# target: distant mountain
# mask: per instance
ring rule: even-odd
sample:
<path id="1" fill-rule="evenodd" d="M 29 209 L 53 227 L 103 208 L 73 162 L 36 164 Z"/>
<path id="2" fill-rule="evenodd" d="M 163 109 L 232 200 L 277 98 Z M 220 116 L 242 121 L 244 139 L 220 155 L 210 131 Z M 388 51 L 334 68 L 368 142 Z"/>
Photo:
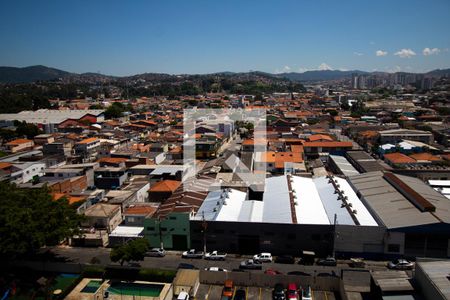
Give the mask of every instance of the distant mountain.
<path id="1" fill-rule="evenodd" d="M 450 69 L 438 69 L 425 73 L 426 75 L 438 77 L 450 77 Z"/>
<path id="2" fill-rule="evenodd" d="M 234 80 L 251 80 L 260 81 L 258 80 L 280 81 L 289 80 L 294 81 L 307 82 L 337 80 L 346 78 L 350 78 L 353 73 L 362 74 L 378 74 L 376 75 L 388 74 L 381 72 L 368 72 L 357 70 L 344 71 L 336 70 L 316 70 L 299 73 L 294 72 L 275 74 L 257 71 L 243 72 L 230 72 L 228 71 L 209 74 L 181 74 L 177 75 L 160 73 L 146 73 L 120 77 L 106 75 L 95 73 L 84 73 L 80 74 L 72 73 L 57 69 L 39 65 L 21 68 L 11 67 L 0 67 L 0 83 L 28 83 L 38 81 L 47 81 L 61 79 L 71 82 L 89 82 L 91 83 L 117 80 L 121 81 L 138 80 L 142 80 L 152 82 L 169 82 L 175 80 L 186 80 L 216 77 L 225 77 Z M 445 76 L 450 77 L 450 69 L 437 69 L 424 74 L 428 76 L 439 77 Z"/>
<path id="3" fill-rule="evenodd" d="M 39 65 L 36 66 L 33 66 L 21 68 L 13 67 L 0 67 L 0 82 L 7 83 L 26 83 L 38 81 L 45 81 L 52 80 L 64 77 L 69 76 L 71 73 L 57 69 Z"/>
<path id="4" fill-rule="evenodd" d="M 315 70 L 311 71 L 307 71 L 302 73 L 296 73 L 294 72 L 277 74 L 276 76 L 286 78 L 293 81 L 318 81 L 337 80 L 345 78 L 351 77 L 351 74 L 355 73 L 360 74 L 367 74 L 368 72 L 361 71 L 357 70 L 348 71 L 332 70 Z"/>

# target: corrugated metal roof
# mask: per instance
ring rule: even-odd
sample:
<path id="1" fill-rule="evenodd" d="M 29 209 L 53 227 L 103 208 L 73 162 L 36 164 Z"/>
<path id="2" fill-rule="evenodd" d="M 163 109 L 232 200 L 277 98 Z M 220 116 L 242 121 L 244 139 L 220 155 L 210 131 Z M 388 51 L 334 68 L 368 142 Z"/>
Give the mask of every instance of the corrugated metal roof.
<path id="1" fill-rule="evenodd" d="M 297 224 L 330 224 L 330 220 L 334 220 L 329 218 L 324 207 L 323 200 L 319 194 L 319 190 L 321 187 L 316 185 L 313 179 L 295 176 L 292 176 L 293 182 L 292 186 L 295 191 L 296 200 L 297 204 L 295 207 L 297 218 Z"/>
<path id="2" fill-rule="evenodd" d="M 263 216 L 263 222 L 276 223 L 292 223 L 292 218 L 291 214 L 289 193 L 286 176 L 275 177 L 267 178 L 265 184 L 265 190 L 263 198 L 264 205 Z"/>
<path id="3" fill-rule="evenodd" d="M 359 192 L 364 199 L 364 201 L 377 216 L 382 223 L 388 228 L 397 228 L 437 223 L 440 221 L 429 212 L 420 212 L 416 207 L 385 180 L 382 172 L 370 172 L 350 177 L 350 182 Z M 424 183 L 421 184 L 426 186 Z M 444 198 L 447 202 L 449 201 Z"/>

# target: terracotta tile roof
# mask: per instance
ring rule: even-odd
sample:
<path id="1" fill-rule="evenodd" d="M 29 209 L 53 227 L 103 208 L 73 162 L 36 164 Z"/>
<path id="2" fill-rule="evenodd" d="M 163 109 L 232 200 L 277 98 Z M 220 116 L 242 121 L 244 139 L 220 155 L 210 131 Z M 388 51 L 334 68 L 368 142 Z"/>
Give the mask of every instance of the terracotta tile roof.
<path id="1" fill-rule="evenodd" d="M 86 200 L 88 198 L 81 196 L 73 196 L 62 193 L 53 193 L 52 196 L 55 201 L 60 199 L 64 197 L 66 197 L 69 203 L 70 204 L 74 204 L 74 203 Z"/>
<path id="2" fill-rule="evenodd" d="M 242 145 L 252 145 L 257 144 L 261 145 L 266 144 L 264 143 L 268 141 L 267 140 L 261 139 L 257 139 L 256 141 L 253 139 L 245 139 L 242 143 Z"/>
<path id="3" fill-rule="evenodd" d="M 119 163 L 124 162 L 128 160 L 127 158 L 119 157 L 103 157 L 98 160 L 99 163 L 103 162 L 108 163 Z"/>
<path id="4" fill-rule="evenodd" d="M 290 148 L 291 146 L 291 151 L 297 153 L 303 153 L 304 151 L 304 149 L 302 145 L 291 145 Z"/>
<path id="5" fill-rule="evenodd" d="M 131 207 L 130 207 L 125 210 L 124 215 L 141 215 L 150 216 L 154 214 L 157 210 L 157 207 L 151 206 L 136 205 Z"/>
<path id="6" fill-rule="evenodd" d="M 12 167 L 12 164 L 7 162 L 0 162 L 0 169 L 6 169 Z"/>
<path id="7" fill-rule="evenodd" d="M 318 141 L 316 142 L 305 142 L 303 145 L 306 147 L 326 147 L 324 148 L 333 147 L 345 147 L 350 148 L 353 146 L 352 142 L 333 141 L 328 141 L 320 142 L 322 141 Z"/>
<path id="8" fill-rule="evenodd" d="M 276 163 L 280 164 L 280 163 L 284 165 L 285 162 L 295 162 L 299 163 L 304 161 L 300 152 L 279 152 L 269 151 L 265 153 L 264 158 L 263 158 L 265 162 L 272 163 Z"/>
<path id="9" fill-rule="evenodd" d="M 88 138 L 80 141 L 76 144 L 85 144 L 92 143 L 98 141 L 98 139 L 93 137 L 94 138 Z"/>
<path id="10" fill-rule="evenodd" d="M 425 161 L 440 161 L 443 159 L 438 156 L 434 155 L 433 155 L 430 153 L 418 153 L 414 154 L 408 155 L 412 158 L 418 161 L 420 160 Z"/>
<path id="11" fill-rule="evenodd" d="M 149 192 L 173 192 L 179 187 L 181 183 L 180 181 L 170 180 L 163 180 L 156 183 L 152 186 L 150 188 Z"/>
<path id="12" fill-rule="evenodd" d="M 308 139 L 310 142 L 325 140 L 328 141 L 333 141 L 333 138 L 327 135 L 321 134 L 316 134 L 309 136 Z"/>
<path id="13" fill-rule="evenodd" d="M 401 153 L 396 152 L 394 153 L 385 154 L 384 157 L 387 160 L 395 164 L 399 164 L 416 163 L 416 160 Z"/>
<path id="14" fill-rule="evenodd" d="M 7 143 L 7 145 L 17 145 L 33 142 L 32 140 L 26 139 L 17 139 L 13 140 Z"/>

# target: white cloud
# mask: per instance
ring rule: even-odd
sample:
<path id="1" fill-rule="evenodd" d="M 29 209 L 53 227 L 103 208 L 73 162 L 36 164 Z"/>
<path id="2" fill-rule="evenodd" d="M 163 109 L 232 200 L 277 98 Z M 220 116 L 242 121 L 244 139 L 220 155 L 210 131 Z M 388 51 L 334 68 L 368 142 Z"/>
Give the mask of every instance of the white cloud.
<path id="1" fill-rule="evenodd" d="M 379 50 L 378 50 L 375 52 L 376 56 L 385 56 L 389 53 L 387 51 Z"/>
<path id="2" fill-rule="evenodd" d="M 310 70 L 307 68 L 301 67 L 297 70 L 300 72 L 305 72 Z"/>
<path id="3" fill-rule="evenodd" d="M 287 66 L 285 66 L 280 70 L 281 69 L 277 69 L 275 70 L 275 74 L 290 72 L 291 71 L 291 67 L 290 67 L 286 65 Z"/>
<path id="4" fill-rule="evenodd" d="M 393 68 L 386 67 L 387 72 L 393 73 L 398 72 L 402 71 L 401 70 L 401 67 L 397 65 L 398 66 L 394 66 Z"/>
<path id="5" fill-rule="evenodd" d="M 423 49 L 423 55 L 427 56 L 431 55 L 435 55 L 439 54 L 441 50 L 437 48 L 428 48 L 428 47 Z"/>
<path id="6" fill-rule="evenodd" d="M 324 63 L 323 63 L 319 65 L 318 70 L 332 70 L 332 69 L 328 64 Z"/>
<path id="7" fill-rule="evenodd" d="M 353 52 L 354 55 L 358 56 L 362 56 L 365 54 L 358 52 Z"/>
<path id="8" fill-rule="evenodd" d="M 402 58 L 411 58 L 411 57 L 416 55 L 416 54 L 413 50 L 409 49 L 402 49 L 393 54 Z"/>

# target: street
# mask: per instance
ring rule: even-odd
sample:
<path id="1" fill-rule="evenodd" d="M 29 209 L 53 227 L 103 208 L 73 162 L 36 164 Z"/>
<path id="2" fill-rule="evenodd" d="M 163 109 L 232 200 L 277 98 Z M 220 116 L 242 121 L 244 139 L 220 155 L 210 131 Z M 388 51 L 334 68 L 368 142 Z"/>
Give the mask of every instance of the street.
<path id="1" fill-rule="evenodd" d="M 218 267 L 226 269 L 231 272 L 234 269 L 238 269 L 240 262 L 251 257 L 249 256 L 242 256 L 238 257 L 234 255 L 228 255 L 225 261 L 214 261 L 202 259 L 189 259 L 181 258 L 181 252 L 173 251 L 167 251 L 165 257 L 145 257 L 144 261 L 137 262 L 142 268 L 154 268 L 170 270 L 176 270 L 181 262 L 193 265 L 200 269 L 211 267 Z M 76 263 L 91 263 L 95 256 L 98 264 L 103 265 L 108 265 L 112 264 L 109 257 L 111 248 L 82 248 L 62 246 L 50 248 L 51 252 L 55 254 L 57 258 Z M 271 269 L 281 272 L 285 274 L 294 271 L 299 271 L 307 273 L 311 275 L 323 273 L 334 273 L 339 275 L 342 269 L 349 269 L 347 261 L 340 261 L 337 267 L 320 266 L 316 265 L 310 266 L 295 264 L 263 263 L 263 267 L 262 271 L 258 270 L 253 270 L 250 272 L 260 272 Z M 366 269 L 377 270 L 386 270 L 386 262 L 370 261 L 366 261 Z"/>

